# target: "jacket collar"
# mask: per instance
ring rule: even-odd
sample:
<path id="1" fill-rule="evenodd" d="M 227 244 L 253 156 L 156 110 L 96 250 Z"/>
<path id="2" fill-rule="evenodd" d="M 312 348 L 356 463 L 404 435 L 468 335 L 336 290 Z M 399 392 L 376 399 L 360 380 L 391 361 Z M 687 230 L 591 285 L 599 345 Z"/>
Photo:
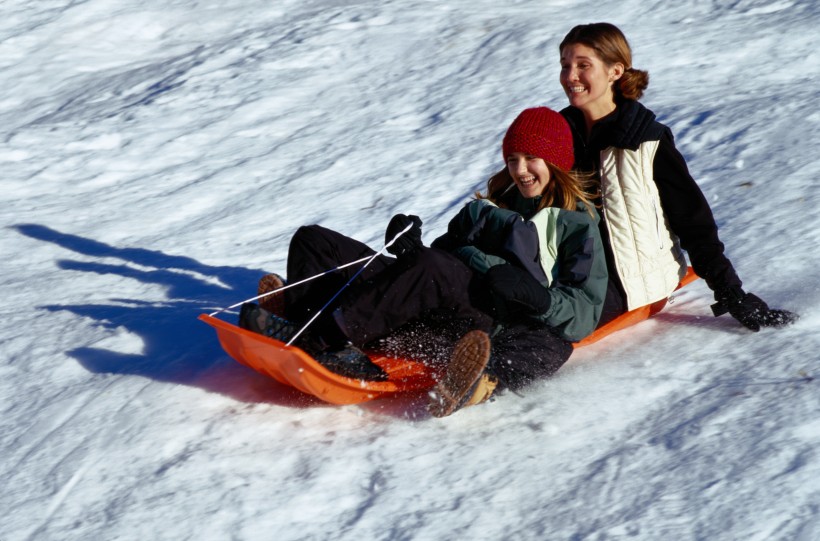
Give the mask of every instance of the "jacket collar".
<path id="1" fill-rule="evenodd" d="M 588 142 L 601 140 L 602 144 L 595 144 L 603 148 L 610 146 L 634 150 L 643 142 L 646 132 L 654 123 L 656 115 L 637 101 L 631 100 L 620 100 L 615 111 L 600 120 L 594 125 L 589 138 L 582 136 L 586 133 L 583 112 L 571 105 L 560 111 L 575 132 Z"/>

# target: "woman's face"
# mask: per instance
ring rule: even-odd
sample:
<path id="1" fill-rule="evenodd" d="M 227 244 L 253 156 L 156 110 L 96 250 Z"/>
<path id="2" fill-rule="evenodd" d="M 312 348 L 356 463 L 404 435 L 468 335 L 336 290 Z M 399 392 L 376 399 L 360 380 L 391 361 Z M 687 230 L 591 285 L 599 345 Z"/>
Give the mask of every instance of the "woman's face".
<path id="1" fill-rule="evenodd" d="M 549 169 L 545 161 L 540 158 L 522 153 L 517 152 L 509 155 L 507 159 L 507 168 L 522 196 L 526 198 L 532 198 L 542 195 L 545 189 L 548 185 L 551 177 Z"/>
<path id="2" fill-rule="evenodd" d="M 571 44 L 564 47 L 561 53 L 561 62 L 560 83 L 569 99 L 570 105 L 582 110 L 593 121 L 604 117 L 615 109 L 614 92 L 611 84 L 623 75 L 624 66 L 618 63 L 608 67 L 593 49 L 582 44 Z"/>

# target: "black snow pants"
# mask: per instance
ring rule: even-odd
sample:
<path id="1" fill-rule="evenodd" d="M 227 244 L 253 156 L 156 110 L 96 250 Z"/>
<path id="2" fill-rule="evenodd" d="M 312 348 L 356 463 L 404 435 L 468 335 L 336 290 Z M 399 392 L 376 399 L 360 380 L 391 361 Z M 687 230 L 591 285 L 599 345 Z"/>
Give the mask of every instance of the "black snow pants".
<path id="1" fill-rule="evenodd" d="M 316 322 L 320 332 L 334 333 L 334 324 L 350 342 L 360 347 L 395 331 L 406 324 L 421 320 L 440 322 L 450 320 L 461 330 L 479 329 L 489 331 L 492 326 L 492 318 L 475 307 L 470 298 L 475 282 L 473 273 L 459 260 L 445 251 L 426 247 L 414 256 L 399 260 L 383 255 L 377 256 L 351 284 L 326 308 Z M 346 263 L 374 255 L 375 251 L 358 241 L 317 225 L 299 227 L 291 240 L 288 257 L 287 278 L 290 284 Z M 364 264 L 363 262 L 326 275 L 286 291 L 286 317 L 298 323 L 305 323 L 336 294 Z"/>
<path id="2" fill-rule="evenodd" d="M 497 377 L 502 386 L 515 390 L 519 389 L 535 381 L 551 376 L 568 360 L 573 350 L 572 343 L 562 338 L 555 329 L 541 322 L 523 318 L 516 320 L 502 322 L 498 331 L 492 335 L 492 355 L 486 371 Z"/>

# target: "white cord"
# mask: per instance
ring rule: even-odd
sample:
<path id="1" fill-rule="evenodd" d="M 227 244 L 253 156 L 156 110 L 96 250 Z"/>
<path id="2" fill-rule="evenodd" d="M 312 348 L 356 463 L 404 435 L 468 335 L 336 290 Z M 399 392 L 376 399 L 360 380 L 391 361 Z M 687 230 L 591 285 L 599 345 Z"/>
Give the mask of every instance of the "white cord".
<path id="1" fill-rule="evenodd" d="M 305 323 L 303 327 L 287 342 L 286 346 L 291 346 L 294 342 L 313 321 L 317 319 L 326 308 L 338 297 L 345 288 L 363 272 L 366 267 L 380 255 L 382 255 L 386 249 L 394 243 L 399 237 L 412 228 L 414 224 L 411 223 L 401 231 L 379 251 L 372 255 L 364 265 L 343 285 L 311 319 Z"/>
<path id="2" fill-rule="evenodd" d="M 250 302 L 284 291 L 284 290 L 304 283 L 325 275 L 367 260 L 371 256 L 366 256 L 362 258 L 336 267 L 299 281 L 265 293 L 239 302 L 230 306 L 221 309 L 210 314 L 211 317 L 226 311 L 240 306 L 245 303 Z"/>
<path id="3" fill-rule="evenodd" d="M 371 256 L 366 256 L 357 260 L 338 266 L 315 275 L 287 285 L 277 289 L 239 302 L 211 313 L 209 316 L 212 317 L 224 312 L 240 306 L 248 302 L 252 302 L 259 299 L 273 294 L 277 294 L 289 288 L 297 286 L 322 276 L 362 262 L 367 261 L 357 273 L 338 291 L 333 296 L 296 334 L 286 345 L 290 345 L 352 281 L 378 256 L 383 254 L 386 249 L 390 246 L 402 235 L 411 229 L 414 224 L 411 223 L 401 231 L 379 251 Z"/>

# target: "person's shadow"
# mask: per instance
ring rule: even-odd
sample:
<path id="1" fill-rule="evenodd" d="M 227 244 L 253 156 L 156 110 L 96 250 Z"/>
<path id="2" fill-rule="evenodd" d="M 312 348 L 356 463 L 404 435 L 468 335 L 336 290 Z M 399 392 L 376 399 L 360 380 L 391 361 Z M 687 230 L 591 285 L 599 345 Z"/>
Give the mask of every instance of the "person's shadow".
<path id="1" fill-rule="evenodd" d="M 148 301 L 137 298 L 111 298 L 108 303 L 85 303 L 38 306 L 49 311 L 66 311 L 95 320 L 98 324 L 111 329 L 122 328 L 140 337 L 144 343 L 143 354 L 128 354 L 92 346 L 80 347 L 66 352 L 90 372 L 105 374 L 131 374 L 155 380 L 199 387 L 208 391 L 223 394 L 244 402 L 267 402 L 293 407 L 314 406 L 324 404 L 317 399 L 260 374 L 232 360 L 220 347 L 214 330 L 196 318 L 200 313 L 213 311 L 255 295 L 258 279 L 264 274 L 264 270 L 227 266 L 209 266 L 188 257 L 170 255 L 163 252 L 137 248 L 118 248 L 94 240 L 60 232 L 42 225 L 21 224 L 11 227 L 21 234 L 44 242 L 48 242 L 89 258 L 99 258 L 98 262 L 63 259 L 56 261 L 60 269 L 81 273 L 112 274 L 134 279 L 144 283 L 164 286 L 167 290 L 167 299 L 163 301 Z"/>

